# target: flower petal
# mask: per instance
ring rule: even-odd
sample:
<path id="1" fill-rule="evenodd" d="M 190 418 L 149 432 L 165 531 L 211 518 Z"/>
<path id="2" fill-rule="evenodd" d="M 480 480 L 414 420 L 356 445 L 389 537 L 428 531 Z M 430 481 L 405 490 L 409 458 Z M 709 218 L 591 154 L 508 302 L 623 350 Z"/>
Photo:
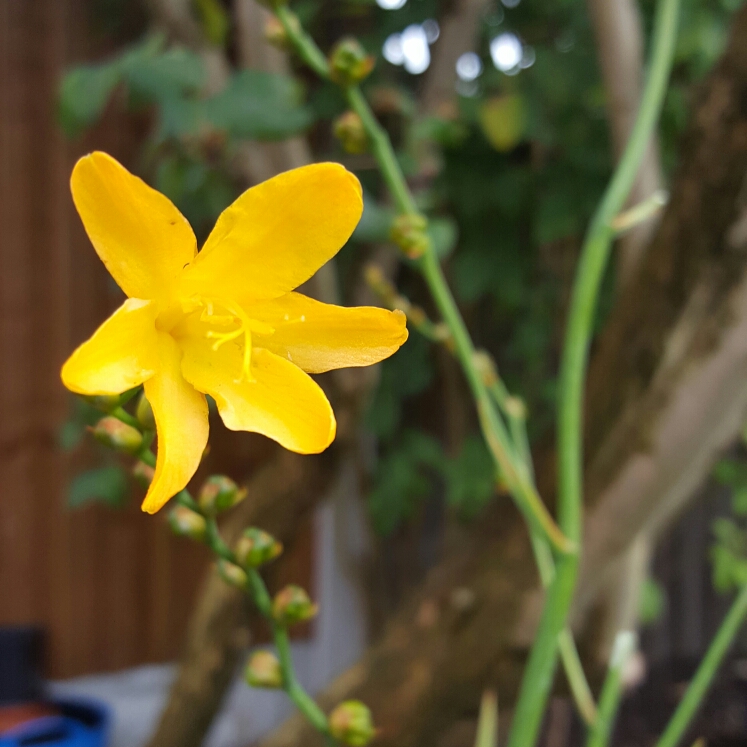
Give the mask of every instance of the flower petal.
<path id="1" fill-rule="evenodd" d="M 61 376 L 64 385 L 73 392 L 89 395 L 118 394 L 141 384 L 155 373 L 158 367 L 157 335 L 155 321 L 157 309 L 155 302 L 138 299 L 127 299 L 96 331 L 91 338 L 77 348 L 62 367 Z"/>
<path id="2" fill-rule="evenodd" d="M 186 486 L 198 468 L 208 440 L 208 409 L 205 397 L 183 378 L 181 371 L 181 352 L 175 340 L 169 334 L 158 332 L 160 364 L 157 374 L 145 382 L 145 394 L 152 407 L 156 423 L 158 442 L 155 475 L 141 508 L 148 513 L 155 513 L 172 497 Z"/>
<path id="3" fill-rule="evenodd" d="M 277 299 L 245 309 L 251 318 L 265 322 L 275 329 L 274 334 L 259 339 L 258 343 L 310 373 L 319 373 L 333 369 L 371 365 L 389 357 L 404 343 L 408 336 L 405 315 L 400 311 L 391 311 L 374 307 L 358 307 L 348 308 L 322 303 L 298 293 L 289 293 Z"/>
<path id="4" fill-rule="evenodd" d="M 323 391 L 309 376 L 291 363 L 262 348 L 253 348 L 251 369 L 254 381 L 238 380 L 242 372 L 243 346 L 230 341 L 214 351 L 208 339 L 191 337 L 181 341 L 184 352 L 182 367 L 183 374 L 198 390 L 209 394 L 215 399 L 224 423 L 229 429 L 256 432 L 272 438 L 289 450 L 301 453 L 320 453 L 331 443 L 335 436 L 336 424 L 332 409 Z"/>
<path id="5" fill-rule="evenodd" d="M 150 187 L 129 172 L 113 158 L 102 152 L 95 152 L 80 159 L 73 170 L 71 184 L 73 199 L 94 248 L 114 279 L 128 296 L 151 299 L 167 298 L 173 290 L 184 266 L 192 260 L 196 253 L 196 240 L 190 225 L 168 198 Z"/>
<path id="6" fill-rule="evenodd" d="M 321 162 L 283 173 L 244 192 L 219 218 L 204 247 L 184 274 L 183 293 L 226 298 L 242 303 L 275 298 L 295 288 L 309 278 L 343 246 L 359 221 L 363 206 L 360 185 L 356 177 L 339 164 Z"/>

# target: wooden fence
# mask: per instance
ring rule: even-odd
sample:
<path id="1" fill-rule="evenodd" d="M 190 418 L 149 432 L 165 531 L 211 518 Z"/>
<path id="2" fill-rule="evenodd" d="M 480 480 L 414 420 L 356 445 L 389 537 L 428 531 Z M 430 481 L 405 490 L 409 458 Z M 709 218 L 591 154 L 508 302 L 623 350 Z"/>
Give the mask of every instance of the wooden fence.
<path id="1" fill-rule="evenodd" d="M 48 631 L 47 674 L 55 678 L 116 669 L 145 662 L 170 660 L 179 653 L 188 616 L 208 560 L 205 550 L 170 535 L 161 516 L 149 517 L 139 511 L 139 495 L 122 511 L 94 505 L 71 512 L 66 506 L 66 490 L 72 476 L 91 464 L 92 452 L 64 454 L 58 446 L 58 430 L 69 414 L 73 399 L 62 386 L 58 374 L 63 360 L 123 299 L 90 246 L 71 200 L 68 181 L 75 159 L 94 148 L 107 151 L 132 166 L 149 121 L 126 116 L 114 105 L 101 124 L 82 140 L 67 142 L 55 122 L 56 89 L 63 69 L 76 62 L 94 60 L 107 53 L 107 41 L 89 30 L 89 5 L 85 0 L 0 0 L 0 624 L 40 624 Z M 236 475 L 234 465 L 245 467 L 244 476 L 268 453 L 265 440 L 243 434 L 231 438 L 234 451 L 217 466 Z M 282 571 L 283 578 L 308 584 L 311 572 L 310 527 Z"/>

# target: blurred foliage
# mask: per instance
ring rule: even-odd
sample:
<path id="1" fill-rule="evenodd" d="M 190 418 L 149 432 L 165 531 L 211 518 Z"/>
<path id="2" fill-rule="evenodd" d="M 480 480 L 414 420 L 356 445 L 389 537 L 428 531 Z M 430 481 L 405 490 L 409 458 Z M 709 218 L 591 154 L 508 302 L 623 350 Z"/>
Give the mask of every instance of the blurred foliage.
<path id="1" fill-rule="evenodd" d="M 662 616 L 666 608 L 667 602 L 666 592 L 658 582 L 652 577 L 647 577 L 641 586 L 639 604 L 639 617 L 641 624 L 645 626 L 657 622 Z"/>
<path id="2" fill-rule="evenodd" d="M 567 293 L 582 235 L 613 166 L 605 102 L 586 5 L 575 0 L 523 0 L 510 9 L 495 1 L 480 22 L 472 51 L 482 60 L 482 73 L 472 81 L 459 81 L 453 105 L 424 113 L 419 98 L 426 75 L 412 75 L 380 57 L 386 38 L 429 19 L 439 22 L 448 0 L 410 0 L 397 10 L 383 10 L 372 0 L 297 0 L 291 6 L 324 50 L 344 35 L 353 34 L 380 59 L 365 88 L 376 114 L 391 136 L 402 164 L 418 190 L 415 198 L 431 219 L 431 237 L 443 261 L 477 345 L 492 353 L 510 390 L 527 402 L 531 438 L 541 437 L 552 425 L 558 350 Z M 386 242 L 393 213 L 372 158 L 346 155 L 330 134 L 330 121 L 346 110 L 338 88 L 317 80 L 297 63 L 294 77 L 235 70 L 221 91 L 210 87 L 201 57 L 151 34 L 109 59 L 70 70 L 61 83 L 59 114 L 64 131 L 75 137 L 95 124 L 113 100 L 132 109 L 152 112 L 153 125 L 140 171 L 183 210 L 201 239 L 241 188 L 229 167 L 237 149 L 245 140 L 277 140 L 307 131 L 317 160 L 340 160 L 357 173 L 365 187 L 364 217 L 338 261 L 342 295 L 348 300 L 369 245 Z M 369 503 L 374 525 L 386 535 L 415 514 L 426 496 L 441 495 L 457 516 L 474 517 L 495 493 L 494 477 L 482 441 L 469 434 L 455 454 L 445 455 L 442 444 L 451 442 L 441 415 L 444 381 L 441 358 L 414 332 L 400 352 L 382 365 L 380 380 L 365 421 L 379 439 Z M 708 71 L 722 49 L 730 17 L 739 0 L 685 0 L 675 68 L 660 130 L 665 170 L 672 174 L 694 84 Z M 207 39 L 233 57 L 231 2 L 194 0 L 191 7 Z M 504 74 L 492 64 L 490 42 L 504 32 L 514 34 L 523 46 L 522 66 Z M 429 311 L 432 307 L 417 276 L 403 260 L 396 279 L 402 292 Z M 614 267 L 601 304 L 598 327 L 614 302 Z M 651 26 L 655 0 L 641 0 L 647 35 Z M 120 14 L 122 0 L 97 0 Z M 432 41 L 431 54 L 438 54 L 438 39 Z"/>
<path id="3" fill-rule="evenodd" d="M 73 477 L 67 491 L 67 505 L 71 508 L 78 508 L 90 503 L 101 502 L 113 508 L 120 508 L 124 506 L 130 494 L 128 475 L 115 455 L 108 449 L 95 444 L 96 460 L 100 466 L 82 471 Z M 103 417 L 104 413 L 80 397 L 71 397 L 72 410 L 67 420 L 62 424 L 57 435 L 57 439 L 60 449 L 66 452 L 76 452 L 85 442 L 84 437 L 88 429 L 93 426 Z"/>
<path id="4" fill-rule="evenodd" d="M 747 459 L 742 454 L 719 461 L 714 467 L 713 476 L 716 481 L 730 489 L 731 516 L 722 516 L 714 520 L 711 527 L 714 539 L 711 551 L 713 582 L 716 589 L 721 592 L 730 592 L 742 587 L 747 583 Z M 743 444 L 747 444 L 747 434 L 743 434 Z"/>

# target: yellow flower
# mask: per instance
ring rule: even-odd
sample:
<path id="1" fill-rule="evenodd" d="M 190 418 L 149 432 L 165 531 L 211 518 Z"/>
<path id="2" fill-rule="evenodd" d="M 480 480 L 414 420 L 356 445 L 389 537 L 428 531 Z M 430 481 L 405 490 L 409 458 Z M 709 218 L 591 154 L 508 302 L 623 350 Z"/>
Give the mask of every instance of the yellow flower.
<path id="1" fill-rule="evenodd" d="M 393 354 L 407 338 L 404 314 L 371 307 L 345 308 L 321 303 L 292 291 L 338 252 L 361 218 L 362 200 L 359 181 L 339 164 L 321 163 L 286 172 L 246 191 L 221 215 L 199 254 L 191 226 L 170 201 L 101 151 L 79 159 L 71 176 L 73 199 L 95 250 L 128 298 L 71 356 L 62 368 L 62 382 L 73 392 L 90 395 L 119 394 L 142 383 L 154 413 L 158 437 L 157 466 L 142 508 L 153 514 L 186 485 L 196 471 L 208 440 L 208 411 L 205 394 L 213 396 L 227 428 L 261 433 L 298 453 L 320 453 L 333 441 L 336 429 L 335 417 L 324 392 L 308 375 L 338 368 L 373 364 Z"/>

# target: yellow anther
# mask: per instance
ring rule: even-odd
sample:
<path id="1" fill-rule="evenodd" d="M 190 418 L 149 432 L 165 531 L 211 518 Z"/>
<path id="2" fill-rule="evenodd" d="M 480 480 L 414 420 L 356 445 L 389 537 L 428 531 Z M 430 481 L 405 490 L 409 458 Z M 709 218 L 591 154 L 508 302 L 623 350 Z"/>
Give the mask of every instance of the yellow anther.
<path id="1" fill-rule="evenodd" d="M 240 377 L 233 382 L 237 383 L 256 381 L 251 373 L 251 359 L 252 351 L 251 334 L 270 335 L 276 331 L 271 325 L 248 317 L 241 307 L 231 302 L 222 300 L 199 298 L 193 299 L 196 308 L 202 306 L 200 321 L 207 323 L 225 327 L 231 324 L 239 324 L 238 328 L 227 332 L 218 332 L 214 330 L 208 330 L 205 336 L 216 341 L 212 345 L 212 350 L 217 351 L 224 343 L 237 339 L 243 335 L 244 339 L 243 357 Z M 217 306 L 223 309 L 229 314 L 215 314 Z"/>

